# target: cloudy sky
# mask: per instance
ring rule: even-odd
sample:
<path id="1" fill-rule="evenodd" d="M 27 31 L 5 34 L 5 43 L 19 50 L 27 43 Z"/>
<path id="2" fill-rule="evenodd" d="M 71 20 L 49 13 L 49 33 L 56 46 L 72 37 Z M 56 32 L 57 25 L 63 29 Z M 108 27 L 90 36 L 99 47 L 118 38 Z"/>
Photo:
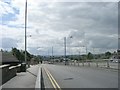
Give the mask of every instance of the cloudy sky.
<path id="1" fill-rule="evenodd" d="M 110 50 L 108 51 L 112 51 L 117 50 L 118 46 L 118 3 L 116 2 L 108 2 L 108 1 L 116 1 L 114 0 L 106 0 L 107 2 L 102 2 L 104 1 L 103 0 L 99 0 L 99 2 L 90 2 L 90 0 L 86 0 L 81 2 L 76 1 L 76 2 L 61 1 L 61 2 L 57 0 L 53 0 L 49 2 L 45 0 L 28 0 L 28 6 L 27 11 L 28 9 L 27 22 L 27 50 L 33 54 L 50 55 L 51 55 L 52 47 L 55 55 L 64 54 L 64 37 L 68 38 L 67 39 L 67 54 L 78 54 L 78 52 L 82 53 L 86 53 L 86 48 L 84 47 L 87 47 L 87 52 L 98 53 L 104 52 Z M 2 37 L 0 34 L 0 39 L 1 45 L 0 43 L 1 48 L 5 50 L 9 50 L 13 47 L 15 47 L 24 50 L 24 33 L 25 5 L 25 0 L 1 0 L 0 3 L 0 7 L 2 11 L 0 11 L 0 27 L 2 30 Z"/>

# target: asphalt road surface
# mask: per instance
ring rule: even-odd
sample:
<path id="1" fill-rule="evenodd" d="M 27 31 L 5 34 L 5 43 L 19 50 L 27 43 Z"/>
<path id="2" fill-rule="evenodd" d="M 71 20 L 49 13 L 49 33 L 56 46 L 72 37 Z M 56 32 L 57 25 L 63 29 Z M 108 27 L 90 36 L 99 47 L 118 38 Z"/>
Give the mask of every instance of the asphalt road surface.
<path id="1" fill-rule="evenodd" d="M 60 88 L 58 87 L 63 88 L 118 88 L 118 71 L 116 70 L 107 69 L 97 68 L 81 67 L 66 66 L 62 65 L 45 64 L 42 65 L 42 70 L 43 74 L 44 82 L 46 88 L 56 88 L 54 87 Z"/>

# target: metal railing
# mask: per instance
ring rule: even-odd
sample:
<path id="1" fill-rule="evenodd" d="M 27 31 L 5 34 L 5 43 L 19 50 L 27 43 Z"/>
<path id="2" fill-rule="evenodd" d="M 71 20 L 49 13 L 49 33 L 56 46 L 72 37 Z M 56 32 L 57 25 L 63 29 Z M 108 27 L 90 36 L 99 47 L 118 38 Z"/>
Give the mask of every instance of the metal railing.
<path id="1" fill-rule="evenodd" d="M 76 66 L 89 67 L 95 67 L 108 68 L 115 69 L 119 69 L 118 66 L 119 63 L 117 62 L 113 62 L 109 60 L 85 60 L 77 61 L 71 60 L 73 61 L 68 61 L 68 65 L 71 66 Z M 53 63 L 56 64 L 65 65 L 65 62 L 57 62 Z"/>
<path id="2" fill-rule="evenodd" d="M 83 61 L 75 61 L 77 62 L 73 61 L 69 61 L 69 65 L 79 66 L 83 66 L 84 68 L 84 66 L 93 67 L 98 67 L 109 68 L 118 69 L 118 62 L 114 62 L 107 60 L 93 60 L 95 61 L 90 60 L 87 60 Z"/>

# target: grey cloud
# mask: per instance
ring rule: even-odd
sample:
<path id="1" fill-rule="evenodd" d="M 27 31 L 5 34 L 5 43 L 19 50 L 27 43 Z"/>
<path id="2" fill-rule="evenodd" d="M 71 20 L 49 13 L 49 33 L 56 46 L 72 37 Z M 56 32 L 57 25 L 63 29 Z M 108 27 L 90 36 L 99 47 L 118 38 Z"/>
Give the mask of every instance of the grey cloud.
<path id="1" fill-rule="evenodd" d="M 62 9 L 59 8 L 58 10 L 59 12 L 58 11 L 59 16 L 61 19 L 62 20 L 57 20 L 53 22 L 48 23 L 49 26 L 50 24 L 50 28 L 52 28 L 54 30 L 59 30 L 66 31 L 72 28 L 72 29 L 89 30 L 87 31 L 92 30 L 94 31 L 97 30 L 98 33 L 109 33 L 114 34 L 112 33 L 117 33 L 117 23 L 118 23 L 117 19 L 118 21 L 117 14 L 118 16 L 117 11 L 117 3 L 91 3 L 87 4 L 79 3 L 80 7 L 78 7 L 74 9 L 70 9 L 68 8 L 73 6 L 71 6 L 72 4 L 70 3 L 66 3 L 65 5 L 67 6 L 61 6 L 65 4 L 60 4 Z M 82 8 L 81 5 L 81 4 L 83 4 Z"/>
<path id="2" fill-rule="evenodd" d="M 109 49 L 117 49 L 118 47 L 118 40 L 117 39 L 112 37 L 106 36 L 100 35 L 102 36 L 93 36 L 95 37 L 92 36 L 88 38 L 89 43 L 91 47 L 96 48 L 103 48 L 106 49 L 104 48 Z M 90 44 L 90 42 L 91 42 L 91 43 Z"/>
<path id="3" fill-rule="evenodd" d="M 118 11 L 117 2 L 83 2 L 85 3 L 77 2 L 63 2 L 61 3 L 55 3 L 52 8 L 50 8 L 48 3 L 39 5 L 39 11 L 43 13 L 42 15 L 36 14 L 35 14 L 34 18 L 29 18 L 31 19 L 36 23 L 44 23 L 48 26 L 46 27 L 48 28 L 44 27 L 46 31 L 49 29 L 51 30 L 60 32 L 64 34 L 64 31 L 70 31 L 72 32 L 68 33 L 68 36 L 73 36 L 72 40 L 71 40 L 67 38 L 67 44 L 72 45 L 70 46 L 84 45 L 87 43 L 90 48 L 94 47 L 97 48 L 117 48 L 117 40 L 114 38 L 109 37 L 109 35 L 116 34 L 118 33 Z M 60 45 L 63 45 L 63 41 L 61 40 L 53 39 L 55 40 L 51 39 L 47 41 L 46 44 L 50 45 L 54 44 L 55 46 L 57 42 L 58 43 L 61 44 L 56 46 L 60 47 Z M 86 41 L 85 43 L 85 39 L 86 37 Z M 55 41 L 56 43 L 53 42 Z M 30 17 L 32 17 L 31 15 Z M 39 16 L 39 20 L 38 18 Z"/>
<path id="4" fill-rule="evenodd" d="M 35 13 L 27 17 L 31 20 L 30 21 L 37 23 L 48 23 L 46 24 L 48 28 L 44 27 L 45 28 L 47 28 L 44 30 L 51 29 L 57 31 L 68 31 L 70 29 L 75 29 L 86 30 L 90 31 L 87 29 L 93 30 L 93 31 L 97 30 L 98 33 L 109 33 L 114 34 L 112 33 L 117 33 L 117 26 L 118 20 L 117 15 L 117 3 L 101 2 L 80 3 L 76 2 L 64 2 L 60 3 L 55 3 L 55 6 L 53 8 L 49 8 L 49 3 L 44 3 L 39 5 L 39 11 L 43 13 L 42 15 L 40 14 L 39 16 L 39 12 L 37 13 Z M 52 18 L 48 18 L 51 16 L 52 16 Z M 71 8 L 72 6 L 72 10 Z M 58 19 L 55 19 L 56 18 Z"/>

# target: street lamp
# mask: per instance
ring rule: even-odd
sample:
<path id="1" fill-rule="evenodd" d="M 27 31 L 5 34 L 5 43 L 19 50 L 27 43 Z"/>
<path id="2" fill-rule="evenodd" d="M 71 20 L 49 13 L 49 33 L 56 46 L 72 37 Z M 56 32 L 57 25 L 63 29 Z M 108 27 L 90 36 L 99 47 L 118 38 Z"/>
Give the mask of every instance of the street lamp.
<path id="1" fill-rule="evenodd" d="M 66 66 L 66 37 L 64 37 L 64 52 L 65 64 Z"/>
<path id="2" fill-rule="evenodd" d="M 71 47 L 70 49 L 71 57 L 70 55 L 71 59 L 69 60 L 72 60 L 72 56 Z M 74 36 L 70 36 L 70 39 L 74 38 L 72 37 Z"/>
<path id="3" fill-rule="evenodd" d="M 67 65 L 66 54 L 66 48 L 67 50 L 66 43 L 66 37 L 64 37 L 64 55 L 65 61 L 65 65 Z M 69 37 L 72 38 L 72 36 Z"/>
<path id="4" fill-rule="evenodd" d="M 27 49 L 26 51 L 27 43 L 27 37 L 26 33 L 27 27 L 27 0 L 26 0 L 25 7 L 25 62 L 27 65 Z"/>
<path id="5" fill-rule="evenodd" d="M 40 48 L 42 47 L 38 47 L 37 49 L 39 53 L 39 55 L 38 53 L 39 59 L 42 65 L 42 59 L 41 61 L 42 55 L 40 57 Z"/>
<path id="6" fill-rule="evenodd" d="M 54 60 L 53 51 L 53 45 L 52 48 L 52 60 L 54 64 Z"/>

